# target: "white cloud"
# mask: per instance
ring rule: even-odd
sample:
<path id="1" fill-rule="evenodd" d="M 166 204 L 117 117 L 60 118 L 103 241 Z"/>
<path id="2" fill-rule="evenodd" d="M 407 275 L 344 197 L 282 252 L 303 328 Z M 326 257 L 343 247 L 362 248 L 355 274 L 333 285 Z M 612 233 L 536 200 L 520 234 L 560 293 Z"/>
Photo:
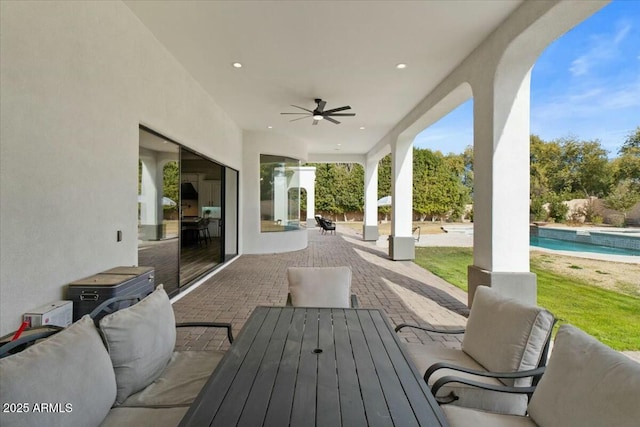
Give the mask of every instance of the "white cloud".
<path id="1" fill-rule="evenodd" d="M 591 37 L 591 47 L 582 55 L 573 60 L 569 69 L 572 76 L 577 77 L 583 76 L 589 73 L 594 66 L 610 60 L 614 58 L 619 54 L 618 50 L 618 46 L 628 35 L 632 27 L 631 23 L 625 22 L 620 22 L 615 32 L 608 34 L 599 34 Z"/>

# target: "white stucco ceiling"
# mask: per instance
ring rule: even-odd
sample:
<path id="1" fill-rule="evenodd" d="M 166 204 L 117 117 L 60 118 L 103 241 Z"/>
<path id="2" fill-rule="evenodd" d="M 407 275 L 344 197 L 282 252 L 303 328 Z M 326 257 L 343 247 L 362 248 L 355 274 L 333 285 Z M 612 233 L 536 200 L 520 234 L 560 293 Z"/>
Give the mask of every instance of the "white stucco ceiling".
<path id="1" fill-rule="evenodd" d="M 416 1 L 144 1 L 125 0 L 126 4 L 242 129 L 280 133 L 307 142 L 310 153 L 366 153 L 471 52 L 511 13 L 521 4 L 522 0 Z M 313 110 L 315 97 L 327 100 L 326 109 L 350 105 L 357 116 L 337 118 L 343 124 L 337 125 L 324 121 L 313 127 L 311 118 L 290 122 L 295 116 L 281 116 L 279 112 L 296 112 L 291 103 Z M 395 69 L 397 63 L 407 63 L 406 70 Z M 232 62 L 243 63 L 242 69 L 232 68 Z"/>

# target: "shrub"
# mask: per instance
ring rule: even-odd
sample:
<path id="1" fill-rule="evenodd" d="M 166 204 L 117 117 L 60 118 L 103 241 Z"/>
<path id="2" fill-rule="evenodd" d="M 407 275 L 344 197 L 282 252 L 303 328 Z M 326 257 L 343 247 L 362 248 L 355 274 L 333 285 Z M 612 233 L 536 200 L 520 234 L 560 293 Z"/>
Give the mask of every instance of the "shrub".
<path id="1" fill-rule="evenodd" d="M 535 197 L 531 199 L 530 208 L 530 214 L 533 216 L 533 220 L 539 221 L 543 221 L 547 219 L 548 215 L 547 211 L 544 207 L 544 201 L 539 197 Z"/>
<path id="2" fill-rule="evenodd" d="M 560 196 L 555 195 L 550 198 L 549 205 L 549 216 L 555 220 L 555 222 L 565 222 L 567 214 L 570 208 L 565 204 Z"/>

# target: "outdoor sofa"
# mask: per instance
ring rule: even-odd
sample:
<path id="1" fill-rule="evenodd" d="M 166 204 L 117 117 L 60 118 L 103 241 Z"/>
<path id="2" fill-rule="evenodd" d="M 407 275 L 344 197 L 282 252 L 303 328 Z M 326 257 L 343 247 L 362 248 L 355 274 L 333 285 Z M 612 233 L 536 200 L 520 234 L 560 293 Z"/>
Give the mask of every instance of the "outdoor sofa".
<path id="1" fill-rule="evenodd" d="M 223 351 L 174 351 L 176 340 L 176 325 L 172 306 L 166 293 L 161 286 L 137 304 L 102 317 L 98 328 L 89 314 L 85 316 L 65 329 L 19 353 L 0 359 L 0 385 L 2 406 L 11 410 L 0 412 L 0 426 L 59 426 L 70 427 L 154 425 L 176 427 L 223 356 Z M 229 341 L 233 340 L 230 324 L 210 323 L 190 323 L 185 326 L 210 326 L 226 328 Z"/>

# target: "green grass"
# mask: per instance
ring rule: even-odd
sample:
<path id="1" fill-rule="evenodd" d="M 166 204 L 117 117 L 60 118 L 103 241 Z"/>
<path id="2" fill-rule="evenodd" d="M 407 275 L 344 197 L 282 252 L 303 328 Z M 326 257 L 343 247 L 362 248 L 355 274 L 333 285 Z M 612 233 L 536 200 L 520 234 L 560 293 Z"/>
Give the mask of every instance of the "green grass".
<path id="1" fill-rule="evenodd" d="M 544 261 L 532 260 L 531 271 L 537 275 L 538 289 L 538 304 L 548 309 L 559 319 L 559 323 L 569 323 L 580 328 L 616 350 L 640 350 L 640 299 L 596 287 L 577 279 L 569 277 L 544 269 Z M 416 263 L 467 292 L 467 266 L 472 264 L 472 248 L 423 247 L 416 249 Z"/>

